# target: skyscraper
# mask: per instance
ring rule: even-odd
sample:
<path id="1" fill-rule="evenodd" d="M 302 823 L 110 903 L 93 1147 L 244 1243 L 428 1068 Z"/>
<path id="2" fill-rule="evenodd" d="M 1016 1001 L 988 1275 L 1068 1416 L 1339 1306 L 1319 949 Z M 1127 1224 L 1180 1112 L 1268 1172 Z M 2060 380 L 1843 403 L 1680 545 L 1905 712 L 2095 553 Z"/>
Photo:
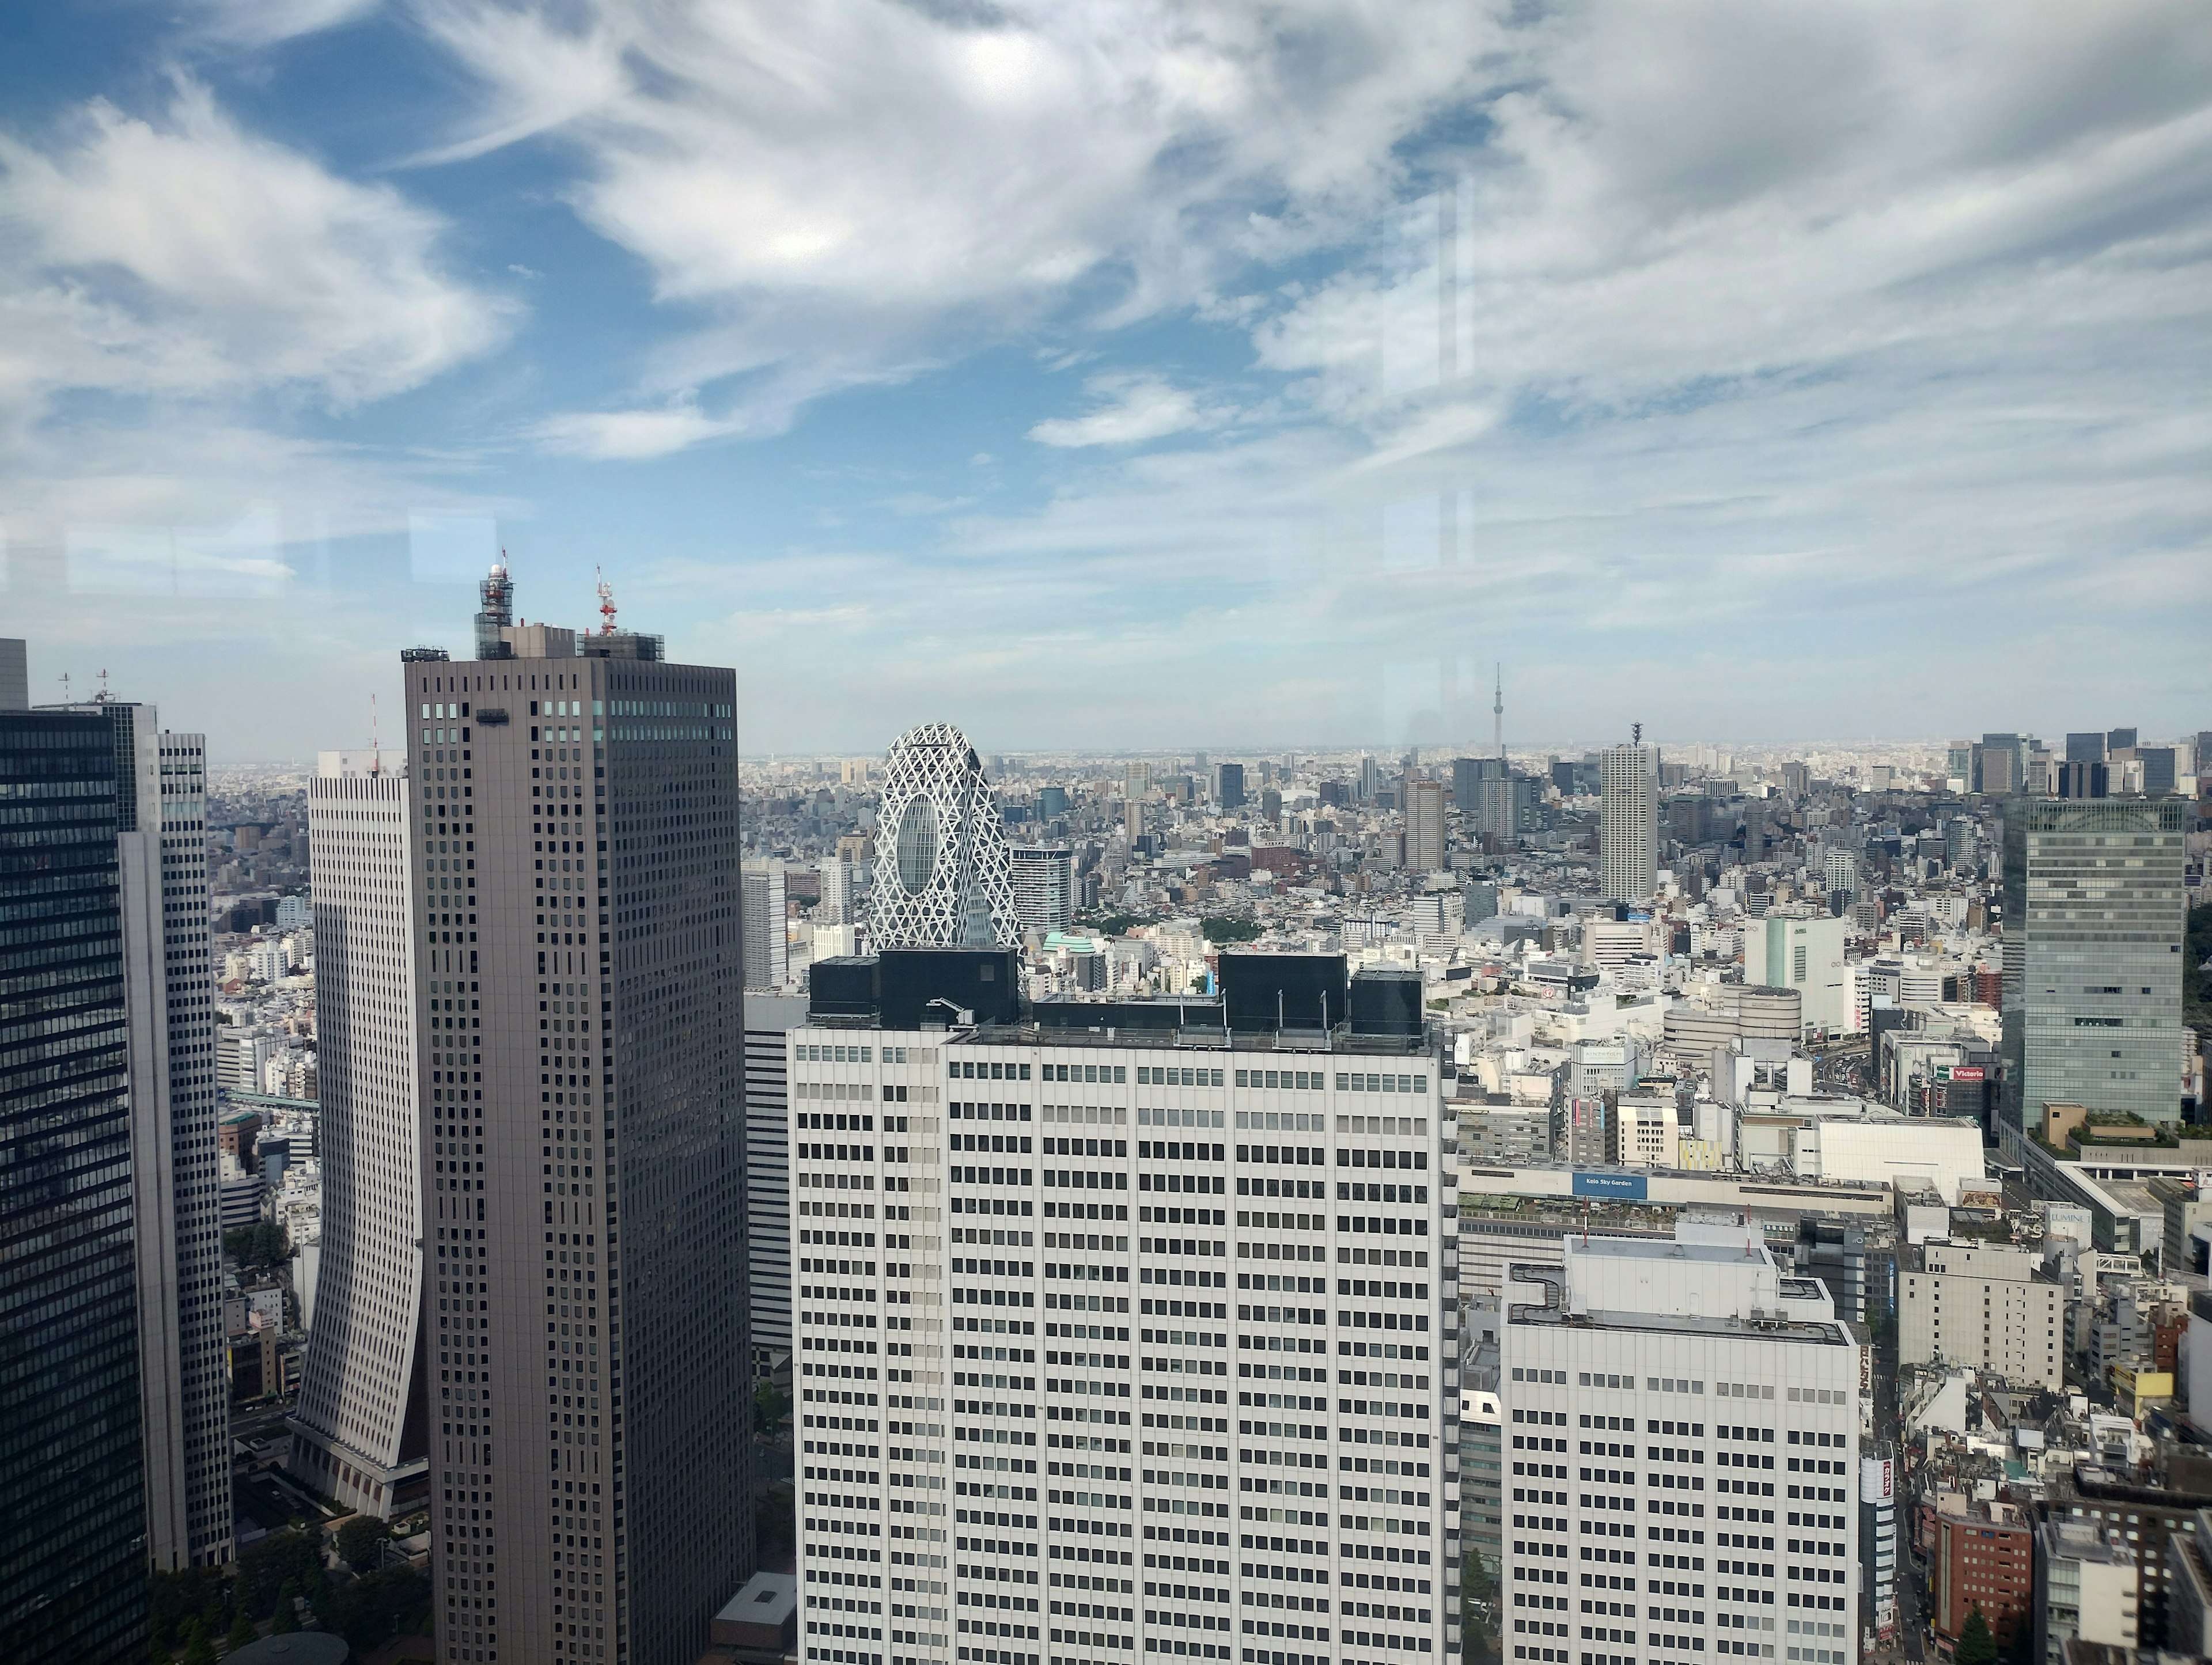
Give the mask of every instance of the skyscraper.
<path id="1" fill-rule="evenodd" d="M 989 1022 L 956 1032 L 912 1029 L 908 1013 L 825 1014 L 792 1033 L 794 1265 L 799 1279 L 799 1538 L 804 1658 L 837 1661 L 1110 1661 L 1176 1653 L 1199 1659 L 1358 1660 L 1456 1654 L 1459 1536 L 1449 1455 L 1457 1442 L 1456 1207 L 1443 1164 L 1437 1073 L 1414 1013 L 1401 1035 L 1346 1032 L 1340 957 L 1334 963 L 1335 1051 L 1293 1058 L 1243 1030 L 1203 1067 L 1165 1031 L 1103 1033 Z M 1248 989 L 1244 1010 L 1319 1022 L 1301 960 L 1286 987 Z M 884 989 L 928 975 L 885 956 Z"/>
<path id="2" fill-rule="evenodd" d="M 781 865 L 746 864 L 741 874 L 743 976 L 746 987 L 770 990 L 782 987 L 788 980 L 787 908 L 784 872 Z"/>
<path id="3" fill-rule="evenodd" d="M 0 1135 L 11 1156 L 0 1194 L 0 1307 L 9 1314 L 0 1343 L 0 1516 L 10 1539 L 0 1561 L 0 1627 L 10 1660 L 37 1665 L 143 1659 L 146 1645 L 148 1546 L 133 1206 L 132 1050 L 126 984 L 129 959 L 118 874 L 115 734 L 104 714 L 0 710 L 0 782 L 12 807 L 0 828 L 0 901 L 14 927 L 0 944 Z"/>
<path id="4" fill-rule="evenodd" d="M 1020 930 L 1009 873 L 1010 854 L 1000 812 L 974 750 L 957 728 L 942 723 L 924 725 L 899 738 L 890 750 L 879 812 L 880 837 L 873 888 L 874 941 L 883 947 L 982 947 L 1018 942 Z"/>
<path id="5" fill-rule="evenodd" d="M 405 756 L 325 751 L 307 791 L 314 921 L 323 1220 L 314 1322 L 310 1330 L 288 1464 L 309 1486 L 354 1509 L 387 1519 L 421 1505 L 428 1490 L 429 1382 L 425 1351 L 418 1036 L 428 1008 L 412 995 L 422 981 L 422 927 L 417 918 L 416 787 Z M 445 853 L 446 876 L 468 878 L 468 857 Z"/>
<path id="6" fill-rule="evenodd" d="M 1405 784 L 1406 865 L 1413 872 L 1440 871 L 1445 865 L 1443 786 L 1439 781 L 1408 779 Z"/>
<path id="7" fill-rule="evenodd" d="M 659 662 L 656 639 L 516 625 L 501 631 L 509 658 L 456 664 L 416 656 L 401 665 L 415 744 L 413 797 L 417 1094 L 427 1125 L 422 1149 L 426 1329 L 432 1523 L 440 1657 L 526 1665 L 586 1659 L 687 1665 L 707 1646 L 708 1621 L 750 1569 L 751 1513 L 745 1497 L 749 1401 L 738 805 L 732 672 Z"/>
<path id="8" fill-rule="evenodd" d="M 1221 810 L 1227 811 L 1243 807 L 1246 801 L 1243 766 L 1240 763 L 1223 763 L 1212 766 L 1211 784 L 1213 800 Z"/>
<path id="9" fill-rule="evenodd" d="M 2155 1124 L 2178 1121 L 2185 1034 L 2181 1020 L 2185 897 L 2184 871 L 2191 806 L 2185 799 L 2019 799 L 2005 808 L 2002 877 L 2004 917 L 2002 1044 L 2006 1073 L 2001 1139 L 2016 1154 L 2022 1127 L 2048 1103 L 2077 1103 L 2094 1111 L 2130 1111 Z"/>
<path id="10" fill-rule="evenodd" d="M 1601 859 L 1602 892 L 1606 899 L 1632 902 L 1648 901 L 1656 889 L 1658 750 L 1638 742 L 1605 748 L 1601 755 Z"/>
<path id="11" fill-rule="evenodd" d="M 1501 1642 L 1516 1662 L 1683 1661 L 1723 1653 L 1848 1665 L 1856 1657 L 1858 1346 L 1820 1284 L 1786 1274 L 1753 1229 L 1683 1223 L 1672 1242 L 1566 1237 L 1564 1266 L 1513 1266 L 1504 1289 L 1499 1373 L 1504 1453 Z"/>
<path id="12" fill-rule="evenodd" d="M 2068 763 L 2100 764 L 2105 762 L 2106 754 L 2106 736 L 2102 731 L 2067 733 L 2065 759 Z"/>
<path id="13" fill-rule="evenodd" d="M 1066 847 L 1020 846 L 1011 850 L 1011 877 L 1017 914 L 1021 929 L 1048 933 L 1069 930 L 1073 924 L 1074 902 L 1072 849 Z"/>
<path id="14" fill-rule="evenodd" d="M 744 1004 L 747 1216 L 752 1371 L 757 1376 L 770 1374 L 775 1359 L 793 1351 L 789 1237 L 789 1170 L 787 1033 L 805 1023 L 806 1003 L 804 998 L 748 991 Z"/>
<path id="15" fill-rule="evenodd" d="M 228 1359 L 224 1340 L 215 1031 L 207 908 L 204 735 L 161 732 L 155 707 L 102 700 L 73 708 L 106 720 L 113 742 L 118 881 L 124 927 L 133 1134 L 135 1250 L 138 1263 L 139 1348 L 149 1562 L 163 1571 L 228 1562 L 233 1548 Z"/>

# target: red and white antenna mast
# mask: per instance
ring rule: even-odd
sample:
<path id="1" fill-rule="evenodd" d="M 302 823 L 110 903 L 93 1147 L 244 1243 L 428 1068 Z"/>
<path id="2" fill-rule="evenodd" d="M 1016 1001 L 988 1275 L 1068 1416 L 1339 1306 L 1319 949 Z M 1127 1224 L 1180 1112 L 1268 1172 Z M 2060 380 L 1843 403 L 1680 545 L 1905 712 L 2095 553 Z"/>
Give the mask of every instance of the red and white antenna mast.
<path id="1" fill-rule="evenodd" d="M 596 586 L 599 601 L 598 610 L 603 618 L 600 634 L 604 636 L 611 636 L 616 634 L 617 607 L 611 586 L 604 578 L 603 568 L 594 568 L 599 579 Z"/>

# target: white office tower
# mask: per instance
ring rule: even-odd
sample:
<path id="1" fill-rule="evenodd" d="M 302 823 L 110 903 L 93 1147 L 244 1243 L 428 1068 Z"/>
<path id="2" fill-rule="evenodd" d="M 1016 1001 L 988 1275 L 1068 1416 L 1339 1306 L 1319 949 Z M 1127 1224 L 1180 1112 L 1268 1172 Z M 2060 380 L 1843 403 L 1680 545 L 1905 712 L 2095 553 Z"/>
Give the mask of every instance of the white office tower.
<path id="1" fill-rule="evenodd" d="M 1071 930 L 1075 915 L 1072 850 L 1066 847 L 1023 846 L 1011 850 L 1011 872 L 1016 910 L 1022 930 L 1048 933 Z"/>
<path id="2" fill-rule="evenodd" d="M 879 812 L 878 855 L 872 887 L 874 939 L 884 947 L 988 947 L 1018 942 L 1020 929 L 1010 876 L 1011 859 L 1000 811 L 975 753 L 961 732 L 947 723 L 923 724 L 900 738 L 890 749 Z"/>
<path id="3" fill-rule="evenodd" d="M 1181 1045 L 1178 1031 L 1032 1024 L 1007 1000 L 984 1012 L 1017 957 L 959 974 L 977 1022 L 922 1028 L 933 984 L 887 952 L 872 1013 L 847 981 L 817 974 L 810 1025 L 791 1034 L 801 1658 L 805 1665 L 1136 1665 L 1159 1656 L 1261 1665 L 1351 1665 L 1458 1655 L 1456 1202 L 1443 1169 L 1438 1070 L 1421 1037 L 1347 1039 L 1333 1052 L 1274 1050 L 1273 1035 L 1224 1034 L 1217 1006 L 1205 1044 Z"/>
<path id="4" fill-rule="evenodd" d="M 227 1563 L 233 1558 L 228 1361 L 223 1331 L 216 1064 L 206 879 L 204 735 L 162 732 L 154 706 L 101 699 L 66 708 L 106 716 L 113 734 L 132 1129 L 141 1402 L 149 1565 L 161 1571 Z"/>
<path id="5" fill-rule="evenodd" d="M 853 864 L 840 858 L 824 861 L 819 872 L 819 896 L 814 916 L 817 924 L 844 925 L 857 923 L 856 872 Z"/>
<path id="6" fill-rule="evenodd" d="M 749 988 L 772 990 L 782 988 L 788 982 L 787 920 L 785 872 L 781 866 L 746 865 L 740 875 L 742 945 L 744 984 Z"/>
<path id="7" fill-rule="evenodd" d="M 1651 898 L 1656 889 L 1658 823 L 1657 792 L 1659 758 L 1657 748 L 1639 743 L 1604 748 L 1600 755 L 1601 796 L 1601 860 L 1602 893 L 1607 900 L 1641 902 Z"/>
<path id="8" fill-rule="evenodd" d="M 420 1126 L 415 1003 L 418 935 L 410 875 L 415 842 L 410 811 L 414 792 L 405 759 L 360 752 L 323 752 L 307 793 L 316 943 L 322 1238 L 316 1294 L 288 1465 L 302 1480 L 349 1508 L 388 1519 L 422 1504 L 426 1494 L 428 1455 L 427 1376 L 422 1349 L 422 1232 L 418 1166 Z"/>
<path id="9" fill-rule="evenodd" d="M 1500 1353 L 1505 1464 L 1500 1609 L 1507 1659 L 1566 1665 L 1696 1665 L 1717 1654 L 1814 1665 L 1849 1665 L 1856 1658 L 1859 1346 L 1819 1282 L 1785 1275 L 1754 1228 L 1681 1223 L 1674 1241 L 1565 1238 L 1565 1267 L 1516 1265 L 1510 1269 Z"/>

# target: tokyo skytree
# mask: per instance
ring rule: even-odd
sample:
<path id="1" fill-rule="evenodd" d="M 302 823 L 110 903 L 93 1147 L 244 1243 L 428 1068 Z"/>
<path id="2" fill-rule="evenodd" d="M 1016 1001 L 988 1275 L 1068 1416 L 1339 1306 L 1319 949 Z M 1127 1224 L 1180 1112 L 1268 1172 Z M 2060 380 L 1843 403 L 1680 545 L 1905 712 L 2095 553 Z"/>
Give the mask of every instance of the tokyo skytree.
<path id="1" fill-rule="evenodd" d="M 1018 945 L 1020 932 L 1011 878 L 1011 855 L 999 813 L 975 750 L 957 727 L 934 722 L 911 730 L 891 746 L 879 814 L 873 895 L 873 941 L 878 947 L 993 947 Z"/>

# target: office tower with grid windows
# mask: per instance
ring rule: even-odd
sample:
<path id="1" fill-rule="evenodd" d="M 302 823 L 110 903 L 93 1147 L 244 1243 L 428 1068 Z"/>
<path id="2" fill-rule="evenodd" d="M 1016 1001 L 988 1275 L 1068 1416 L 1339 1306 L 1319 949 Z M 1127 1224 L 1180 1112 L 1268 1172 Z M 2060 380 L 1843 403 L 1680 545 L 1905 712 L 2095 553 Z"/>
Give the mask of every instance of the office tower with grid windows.
<path id="1" fill-rule="evenodd" d="M 1073 851 L 1064 846 L 1016 846 L 1011 851 L 1011 875 L 1016 911 L 1022 931 L 1048 933 L 1071 930 L 1074 916 Z"/>
<path id="2" fill-rule="evenodd" d="M 1405 859 L 1407 870 L 1418 872 L 1437 872 L 1445 866 L 1445 840 L 1444 789 L 1442 782 L 1435 780 L 1408 780 L 1405 784 Z"/>
<path id="3" fill-rule="evenodd" d="M 1601 873 L 1603 896 L 1608 900 L 1640 902 L 1650 899 L 1656 888 L 1658 750 L 1639 743 L 1605 748 L 1600 755 L 1601 823 Z"/>
<path id="4" fill-rule="evenodd" d="M 744 869 L 741 878 L 744 978 L 747 988 L 779 990 L 788 981 L 787 914 L 785 873 L 781 865 L 752 864 Z"/>
<path id="5" fill-rule="evenodd" d="M 1999 1139 L 2018 1160 L 2022 1133 L 2049 1103 L 2081 1104 L 2094 1111 L 2131 1112 L 2156 1125 L 2178 1122 L 2186 1034 L 2181 1018 L 2186 902 L 2185 866 L 2191 806 L 2184 799 L 2017 799 L 2006 806 L 2003 827 L 2002 1055 L 2005 1073 Z"/>
<path id="6" fill-rule="evenodd" d="M 417 919 L 416 787 L 402 754 L 323 752 L 307 792 L 317 982 L 323 1219 L 314 1322 L 310 1329 L 288 1467 L 313 1488 L 358 1511 L 389 1519 L 423 1504 L 428 1475 L 428 1367 L 424 1357 L 418 1041 L 422 927 Z"/>
<path id="7" fill-rule="evenodd" d="M 786 1036 L 805 1021 L 806 1002 L 803 997 L 768 994 L 749 989 L 744 1003 L 746 1157 L 749 1249 L 749 1298 L 753 1375 L 766 1377 L 793 1352 L 789 1237 L 788 1084 Z"/>
<path id="8" fill-rule="evenodd" d="M 809 1024 L 790 1034 L 801 1649 L 805 1665 L 1127 1665 L 1143 1656 L 1341 1665 L 1458 1652 L 1456 1200 L 1444 1160 L 1437 1060 L 1422 1034 L 1353 1035 L 1335 958 L 1334 1027 L 1292 1036 L 1273 1021 L 1299 991 L 1246 991 L 1262 1025 L 1232 1024 L 1219 1003 L 1182 1001 L 1179 1028 L 1149 1028 L 1164 1005 L 1020 1007 L 1008 987 L 1015 957 L 934 969 L 894 953 L 817 969 Z M 975 1021 L 921 1027 L 941 998 Z"/>
<path id="9" fill-rule="evenodd" d="M 417 1097 L 421 1109 L 430 1507 L 439 1657 L 508 1665 L 689 1665 L 708 1645 L 710 1619 L 750 1572 L 749 1403 L 740 903 L 733 672 L 663 662 L 655 637 L 502 626 L 504 657 L 458 664 L 417 652 L 401 665 L 411 757 Z"/>
<path id="10" fill-rule="evenodd" d="M 228 1563 L 233 1557 L 229 1371 L 222 1317 L 223 1285 L 214 1012 L 208 911 L 204 735 L 162 732 L 153 706 L 106 699 L 68 708 L 105 718 L 114 747 L 118 870 L 130 1012 L 131 1089 L 148 1560 L 161 1571 Z"/>
<path id="11" fill-rule="evenodd" d="M 0 1630 L 9 1660 L 36 1665 L 143 1660 L 146 1650 L 148 1543 L 140 1370 L 139 1273 L 134 1245 L 130 956 L 118 874 L 115 734 L 106 715 L 0 709 L 0 784 L 12 807 L 0 830 L 0 899 L 13 926 L 0 946 L 0 992 L 9 1020 L 0 1036 L 0 1127 L 10 1158 L 0 1215 L 9 1253 L 0 1259 L 0 1301 L 9 1316 L 0 1359 L 0 1517 L 10 1524 L 9 1553 L 0 1558 Z"/>
<path id="12" fill-rule="evenodd" d="M 1565 1263 L 1509 1268 L 1501 1340 L 1503 1563 L 1498 1595 L 1503 1656 L 1518 1665 L 1693 1665 L 1717 1654 L 1810 1665 L 1850 1665 L 1856 1656 L 1859 1345 L 1818 1282 L 1784 1274 L 1753 1228 L 1680 1224 L 1673 1241 L 1565 1238 Z"/>

